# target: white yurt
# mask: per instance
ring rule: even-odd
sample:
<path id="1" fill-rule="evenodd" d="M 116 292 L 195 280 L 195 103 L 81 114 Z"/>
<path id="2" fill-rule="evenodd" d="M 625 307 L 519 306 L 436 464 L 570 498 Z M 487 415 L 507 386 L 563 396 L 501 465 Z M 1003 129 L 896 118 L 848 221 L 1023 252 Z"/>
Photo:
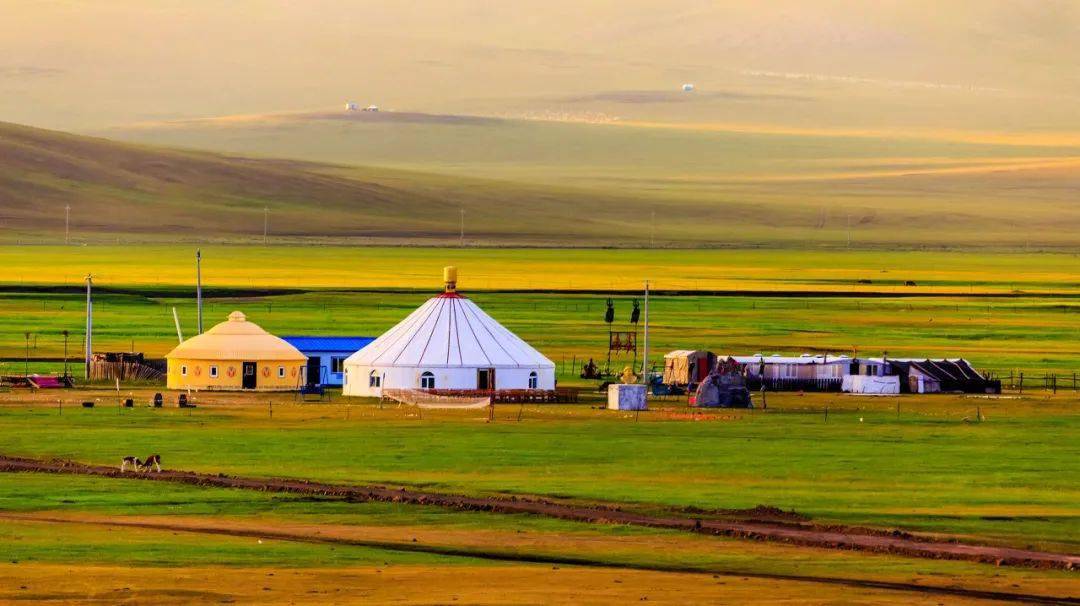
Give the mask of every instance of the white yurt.
<path id="1" fill-rule="evenodd" d="M 381 397 L 383 389 L 478 390 L 537 389 L 555 389 L 555 364 L 497 322 L 470 300 L 456 291 L 456 268 L 448 267 L 444 269 L 445 292 L 427 301 L 402 321 L 368 345 L 345 360 L 343 395 Z"/>

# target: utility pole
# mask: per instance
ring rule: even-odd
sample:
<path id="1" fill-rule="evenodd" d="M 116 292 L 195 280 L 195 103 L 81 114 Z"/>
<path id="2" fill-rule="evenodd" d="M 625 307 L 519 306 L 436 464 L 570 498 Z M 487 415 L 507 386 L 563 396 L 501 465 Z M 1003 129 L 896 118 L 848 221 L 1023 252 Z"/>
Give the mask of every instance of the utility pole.
<path id="1" fill-rule="evenodd" d="M 68 352 L 68 347 L 69 331 L 65 329 L 62 332 L 64 339 L 64 374 L 65 378 L 71 376 L 69 375 Z"/>
<path id="2" fill-rule="evenodd" d="M 85 379 L 90 380 L 92 349 L 92 332 L 93 328 L 92 309 L 92 275 L 88 274 L 85 279 L 86 283 L 86 322 L 85 345 Z"/>
<path id="3" fill-rule="evenodd" d="M 25 347 L 24 370 L 24 376 L 29 376 L 29 360 L 30 342 L 31 332 L 25 332 Z"/>
<path id="4" fill-rule="evenodd" d="M 464 225 L 465 211 L 464 207 L 460 207 L 460 247 L 464 247 Z"/>
<path id="5" fill-rule="evenodd" d="M 203 329 L 202 302 L 201 277 L 201 249 L 197 249 L 196 254 L 196 259 L 197 289 L 196 293 L 197 297 L 197 333 L 202 335 Z"/>
<path id="6" fill-rule="evenodd" d="M 849 210 L 846 215 L 846 247 L 850 249 L 851 243 L 851 216 Z"/>
<path id="7" fill-rule="evenodd" d="M 71 207 L 69 203 L 65 207 L 65 246 L 70 244 L 69 232 L 70 224 L 70 211 Z"/>
<path id="8" fill-rule="evenodd" d="M 264 225 L 263 242 L 264 246 L 268 243 L 268 207 L 264 207 Z"/>
<path id="9" fill-rule="evenodd" d="M 642 372 L 644 383 L 648 386 L 648 347 L 649 325 L 649 282 L 647 279 L 644 284 L 644 331 L 643 354 L 643 361 Z"/>

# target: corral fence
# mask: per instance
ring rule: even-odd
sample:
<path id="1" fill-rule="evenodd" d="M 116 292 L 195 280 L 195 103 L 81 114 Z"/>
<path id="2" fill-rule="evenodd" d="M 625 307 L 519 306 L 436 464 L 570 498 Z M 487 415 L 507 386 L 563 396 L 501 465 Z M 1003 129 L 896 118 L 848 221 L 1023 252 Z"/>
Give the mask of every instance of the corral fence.
<path id="1" fill-rule="evenodd" d="M 1055 372 L 1028 372 L 1017 370 L 1011 370 L 1001 371 L 988 371 L 988 376 L 1001 382 L 1002 388 L 1012 391 L 1046 391 L 1054 393 L 1061 391 L 1080 391 L 1080 372 L 1075 371 Z"/>

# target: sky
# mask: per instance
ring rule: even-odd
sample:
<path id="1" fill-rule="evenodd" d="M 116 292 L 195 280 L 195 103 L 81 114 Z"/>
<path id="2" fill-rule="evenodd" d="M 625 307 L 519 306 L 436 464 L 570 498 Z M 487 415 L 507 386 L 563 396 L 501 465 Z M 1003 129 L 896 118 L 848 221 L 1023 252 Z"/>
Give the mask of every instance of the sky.
<path id="1" fill-rule="evenodd" d="M 157 0 L 0 0 L 0 120 L 84 132 L 130 124 L 238 115 L 333 110 L 348 100 L 394 110 L 552 119 L 788 129 L 954 131 L 1027 137 L 1076 137 L 1080 127 L 1080 2 L 1065 0 L 754 1 L 528 0 L 383 1 Z M 682 92 L 683 83 L 694 83 L 693 92 Z"/>

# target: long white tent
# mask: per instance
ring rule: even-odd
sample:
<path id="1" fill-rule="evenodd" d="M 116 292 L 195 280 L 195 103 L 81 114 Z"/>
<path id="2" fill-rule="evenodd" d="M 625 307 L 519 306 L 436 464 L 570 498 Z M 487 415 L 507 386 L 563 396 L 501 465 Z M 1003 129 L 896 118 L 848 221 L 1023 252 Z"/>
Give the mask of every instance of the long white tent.
<path id="1" fill-rule="evenodd" d="M 446 291 L 430 299 L 394 327 L 345 361 L 344 395 L 381 396 L 384 389 L 437 389 L 456 390 L 555 389 L 555 364 L 492 318 L 473 302 L 456 291 L 456 269 L 448 266 L 445 270 Z"/>

